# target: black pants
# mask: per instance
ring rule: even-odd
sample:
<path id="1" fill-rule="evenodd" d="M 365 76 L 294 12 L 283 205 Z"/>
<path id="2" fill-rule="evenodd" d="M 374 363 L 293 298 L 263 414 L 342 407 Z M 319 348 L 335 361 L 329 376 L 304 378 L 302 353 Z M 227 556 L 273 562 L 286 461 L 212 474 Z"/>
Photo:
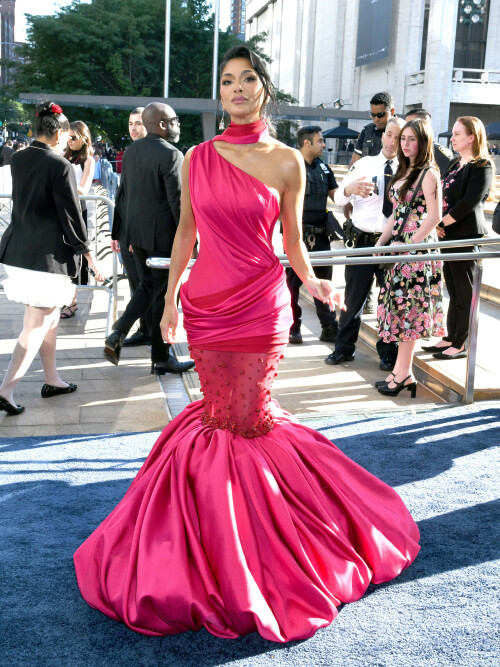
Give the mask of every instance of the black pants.
<path id="1" fill-rule="evenodd" d="M 475 260 L 465 261 L 445 261 L 443 271 L 445 281 L 449 296 L 449 303 L 447 315 L 447 336 L 442 339 L 448 341 L 459 350 L 468 338 L 470 316 L 473 288 L 473 279 L 475 264 Z M 473 247 L 465 247 L 461 248 L 442 248 L 441 253 L 460 252 L 472 252 Z"/>
<path id="2" fill-rule="evenodd" d="M 340 329 L 334 351 L 347 355 L 354 355 L 355 345 L 358 338 L 363 309 L 375 276 L 379 285 L 383 284 L 384 271 L 378 266 L 379 265 L 346 265 L 345 270 L 345 288 L 344 299 L 346 310 L 340 313 Z M 379 357 L 392 363 L 397 359 L 397 343 L 386 343 L 379 339 L 376 346 Z M 371 247 L 366 245 L 362 247 Z"/>
<path id="3" fill-rule="evenodd" d="M 295 333 L 300 332 L 302 310 L 299 304 L 299 292 L 302 282 L 295 272 L 290 268 L 286 268 L 286 275 L 287 284 L 291 295 L 291 304 L 293 316 L 293 323 L 290 332 Z M 323 328 L 331 326 L 338 328 L 335 311 L 332 311 L 328 305 L 315 298 L 314 302 L 318 318 Z M 308 252 L 331 250 L 329 238 L 324 234 L 317 234 L 315 237 L 315 242 L 313 246 L 306 244 Z M 331 266 L 315 266 L 313 269 L 316 276 L 321 279 L 331 280 L 333 272 Z"/>
<path id="4" fill-rule="evenodd" d="M 120 251 L 124 268 L 126 272 L 128 281 L 129 282 L 131 297 L 139 284 L 139 275 L 134 258 L 134 254 L 129 251 L 129 245 L 124 239 L 120 239 Z M 151 310 L 148 310 L 146 314 L 140 317 L 140 321 L 139 330 L 146 335 L 151 335 Z"/>
<path id="5" fill-rule="evenodd" d="M 113 329 L 117 329 L 127 335 L 136 321 L 150 310 L 152 325 L 151 331 L 152 339 L 151 361 L 156 362 L 167 360 L 169 356 L 170 344 L 164 344 L 159 325 L 163 314 L 165 303 L 164 299 L 167 290 L 169 271 L 161 269 L 152 269 L 146 265 L 146 260 L 153 255 L 159 257 L 169 257 L 169 253 L 152 252 L 133 246 L 133 254 L 139 278 L 139 283 L 132 296 L 123 314 L 113 325 Z"/>
<path id="6" fill-rule="evenodd" d="M 84 285 L 88 285 L 89 283 L 88 263 L 86 258 L 82 254 L 81 261 L 81 267 L 79 275 L 75 278 L 72 279 L 72 282 L 77 285 L 79 284 Z M 82 216 L 85 223 L 86 230 L 88 231 L 88 211 L 86 208 L 82 210 Z"/>

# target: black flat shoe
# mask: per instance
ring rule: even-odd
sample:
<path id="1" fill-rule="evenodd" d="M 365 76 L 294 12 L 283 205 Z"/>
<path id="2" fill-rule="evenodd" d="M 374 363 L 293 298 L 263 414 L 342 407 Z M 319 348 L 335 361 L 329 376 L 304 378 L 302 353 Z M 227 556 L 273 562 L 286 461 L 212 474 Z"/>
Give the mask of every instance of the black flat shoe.
<path id="1" fill-rule="evenodd" d="M 337 365 L 344 362 L 354 361 L 354 355 L 347 355 L 340 352 L 333 352 L 325 358 L 325 363 L 332 365 Z"/>
<path id="2" fill-rule="evenodd" d="M 447 349 L 452 346 L 438 346 L 440 347 L 433 345 L 435 346 L 422 346 L 422 350 L 426 351 L 427 352 L 441 352 Z"/>
<path id="3" fill-rule="evenodd" d="M 67 394 L 76 391 L 78 385 L 69 382 L 67 387 L 59 387 L 47 384 L 44 384 L 41 390 L 41 394 L 42 398 L 49 398 L 56 395 L 63 394 Z"/>
<path id="4" fill-rule="evenodd" d="M 442 360 L 463 358 L 467 357 L 467 350 L 465 349 L 456 353 L 447 355 L 442 352 L 437 353 L 433 354 L 433 358 Z"/>
<path id="5" fill-rule="evenodd" d="M 151 369 L 151 374 L 162 375 L 169 373 L 174 373 L 179 374 L 194 368 L 195 364 L 192 360 L 184 362 L 180 362 L 173 357 L 169 357 L 166 361 L 152 362 Z"/>
<path id="6" fill-rule="evenodd" d="M 407 376 L 404 380 L 396 384 L 395 388 L 389 388 L 388 383 L 378 387 L 379 393 L 389 396 L 394 396 L 399 394 L 403 389 L 408 389 L 411 393 L 411 398 L 415 398 L 416 394 L 417 385 L 416 381 L 412 382 L 407 385 L 404 383 L 412 376 Z"/>
<path id="7" fill-rule="evenodd" d="M 0 410 L 6 412 L 10 415 L 18 415 L 25 411 L 25 406 L 18 405 L 14 406 L 8 401 L 4 398 L 0 396 Z"/>
<path id="8" fill-rule="evenodd" d="M 114 330 L 105 340 L 105 348 L 103 353 L 105 358 L 113 364 L 118 365 L 120 358 L 121 350 L 125 339 L 125 335 L 118 330 Z"/>

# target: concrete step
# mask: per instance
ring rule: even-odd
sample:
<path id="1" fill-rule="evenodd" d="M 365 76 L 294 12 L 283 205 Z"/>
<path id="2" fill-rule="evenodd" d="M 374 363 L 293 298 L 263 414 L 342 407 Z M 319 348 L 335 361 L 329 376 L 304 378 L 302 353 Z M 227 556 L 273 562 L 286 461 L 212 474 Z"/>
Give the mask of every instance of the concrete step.
<path id="1" fill-rule="evenodd" d="M 479 330 L 475 382 L 474 400 L 488 400 L 500 398 L 500 363 L 494 352 L 496 348 L 495 341 L 500 338 L 500 308 L 493 303 L 482 300 L 480 306 Z M 414 371 L 417 380 L 446 402 L 458 402 L 462 400 L 465 394 L 465 384 L 467 359 L 445 360 L 438 360 L 433 358 L 432 354 L 421 349 L 422 344 L 418 340 L 414 360 Z M 360 331 L 360 339 L 374 350 L 378 339 L 377 328 L 377 319 L 375 315 L 364 315 Z M 312 305 L 312 299 L 303 287 L 300 294 Z"/>

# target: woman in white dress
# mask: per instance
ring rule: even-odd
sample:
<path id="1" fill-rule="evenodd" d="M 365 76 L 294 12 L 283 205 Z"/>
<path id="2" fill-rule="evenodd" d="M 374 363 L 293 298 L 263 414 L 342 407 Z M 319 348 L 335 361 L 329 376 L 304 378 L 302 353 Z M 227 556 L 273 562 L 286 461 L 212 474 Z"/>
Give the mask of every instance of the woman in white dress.
<path id="1" fill-rule="evenodd" d="M 36 354 L 40 353 L 45 379 L 41 392 L 43 398 L 75 391 L 77 386 L 61 379 L 56 368 L 56 337 L 61 305 L 71 301 L 75 288 L 70 279 L 78 274 L 82 254 L 101 281 L 103 277 L 97 268 L 89 251 L 85 226 L 81 213 L 75 176 L 73 168 L 60 154 L 67 144 L 69 123 L 59 106 L 49 101 L 38 105 L 35 125 L 37 138 L 28 149 L 16 153 L 11 160 L 13 205 L 11 223 L 3 235 L 0 245 L 0 262 L 3 262 L 7 277 L 3 284 L 7 298 L 25 304 L 23 328 L 15 346 L 10 363 L 0 387 L 0 410 L 12 415 L 20 414 L 25 409 L 14 401 L 15 388 L 30 366 Z"/>

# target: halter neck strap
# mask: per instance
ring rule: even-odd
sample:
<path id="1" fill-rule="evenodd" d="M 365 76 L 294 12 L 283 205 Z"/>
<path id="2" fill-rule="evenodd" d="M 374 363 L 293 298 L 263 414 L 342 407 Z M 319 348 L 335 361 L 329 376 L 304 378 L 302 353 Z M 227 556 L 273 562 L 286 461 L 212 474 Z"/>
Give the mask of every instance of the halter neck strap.
<path id="1" fill-rule="evenodd" d="M 259 120 L 252 123 L 242 124 L 231 123 L 229 127 L 220 135 L 214 137 L 213 141 L 224 141 L 235 144 L 244 144 L 257 143 L 269 135 L 269 131 L 267 126 L 261 118 Z"/>

